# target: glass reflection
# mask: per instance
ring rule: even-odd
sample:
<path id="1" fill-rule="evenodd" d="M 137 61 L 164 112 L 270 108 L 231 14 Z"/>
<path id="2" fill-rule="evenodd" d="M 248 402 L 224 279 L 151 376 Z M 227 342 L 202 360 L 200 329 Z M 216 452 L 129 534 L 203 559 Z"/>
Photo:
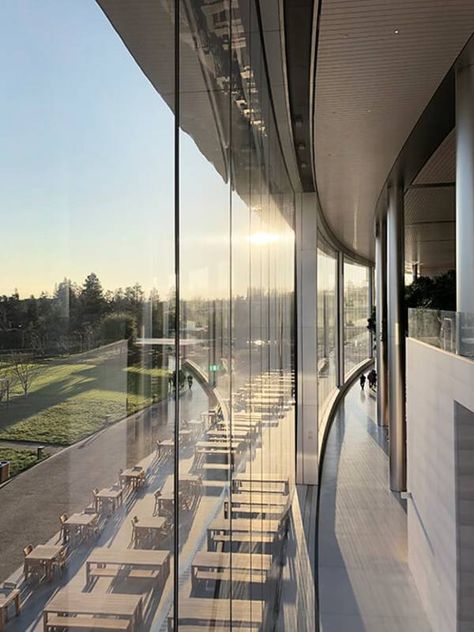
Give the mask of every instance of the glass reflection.
<path id="1" fill-rule="evenodd" d="M 0 441 L 0 459 L 7 460 L 11 475 L 31 467 L 0 490 L 2 543 L 0 568 L 7 598 L 20 589 L 24 606 L 19 617 L 9 622 L 7 631 L 59 630 L 76 624 L 149 630 L 182 627 L 266 630 L 281 627 L 294 603 L 294 567 L 285 563 L 288 546 L 296 547 L 292 503 L 294 487 L 294 201 L 273 118 L 255 3 L 184 0 L 179 3 L 179 40 L 175 41 L 174 2 L 31 2 L 8 1 L 2 8 L 5 93 L 15 98 L 1 100 L 6 151 L 2 153 L 2 221 L 12 238 L 3 247 L 3 295 L 0 299 Z M 175 113 L 174 66 L 176 46 L 180 55 L 180 108 Z M 179 125 L 179 166 L 175 173 L 175 133 Z M 179 279 L 173 257 L 179 248 Z M 179 234 L 173 221 L 179 211 Z"/>
<path id="2" fill-rule="evenodd" d="M 370 333 L 367 327 L 370 310 L 369 275 L 370 269 L 345 259 L 344 264 L 344 367 L 346 375 L 358 364 L 370 356 Z"/>
<path id="3" fill-rule="evenodd" d="M 318 306 L 318 390 L 318 407 L 320 420 L 329 398 L 336 388 L 336 330 L 337 326 L 336 315 L 336 291 L 337 257 L 335 252 L 324 242 L 320 240 L 318 245 L 317 260 Z"/>

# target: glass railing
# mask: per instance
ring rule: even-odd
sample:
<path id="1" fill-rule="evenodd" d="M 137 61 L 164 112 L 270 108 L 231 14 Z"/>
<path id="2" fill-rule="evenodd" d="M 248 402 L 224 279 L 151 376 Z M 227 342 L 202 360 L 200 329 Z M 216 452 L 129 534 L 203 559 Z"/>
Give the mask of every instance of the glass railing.
<path id="1" fill-rule="evenodd" d="M 416 339 L 449 352 L 468 357 L 474 358 L 474 314 L 461 312 L 430 309 L 408 309 L 409 337 Z"/>

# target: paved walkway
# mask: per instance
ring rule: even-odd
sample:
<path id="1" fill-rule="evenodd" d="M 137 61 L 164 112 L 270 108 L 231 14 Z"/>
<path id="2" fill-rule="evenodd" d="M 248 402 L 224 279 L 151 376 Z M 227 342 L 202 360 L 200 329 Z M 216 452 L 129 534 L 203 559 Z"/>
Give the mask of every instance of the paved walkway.
<path id="1" fill-rule="evenodd" d="M 319 597 L 321 628 L 323 632 L 427 632 L 430 628 L 407 564 L 407 523 L 405 507 L 388 489 L 388 462 L 385 432 L 376 425 L 375 398 L 369 392 L 361 393 L 357 383 L 349 392 L 340 408 L 329 435 L 321 483 L 319 530 Z"/>
<path id="2" fill-rule="evenodd" d="M 80 510 L 92 501 L 92 489 L 111 485 L 116 481 L 119 469 L 137 462 L 153 451 L 155 440 L 171 436 L 174 425 L 174 399 L 160 403 L 145 411 L 122 421 L 78 444 L 57 453 L 14 479 L 0 490 L 0 531 L 1 537 L 0 582 L 5 579 L 21 565 L 23 560 L 22 548 L 30 543 L 34 545 L 45 542 L 59 529 L 59 516 L 63 513 L 72 513 Z M 191 392 L 186 392 L 180 399 L 181 419 L 188 420 L 208 409 L 207 397 L 199 385 L 195 384 Z"/>

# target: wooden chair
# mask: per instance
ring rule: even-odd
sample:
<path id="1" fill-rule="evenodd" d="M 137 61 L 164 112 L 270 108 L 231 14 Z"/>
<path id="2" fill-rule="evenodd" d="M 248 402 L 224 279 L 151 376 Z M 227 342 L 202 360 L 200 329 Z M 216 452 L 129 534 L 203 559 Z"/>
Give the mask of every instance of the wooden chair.
<path id="1" fill-rule="evenodd" d="M 162 494 L 162 492 L 161 488 L 154 492 L 154 496 L 155 502 L 154 506 L 153 515 L 155 515 L 158 513 L 159 505 L 160 504 L 159 500 Z"/>
<path id="2" fill-rule="evenodd" d="M 31 564 L 28 564 L 26 560 L 27 556 L 33 551 L 33 547 L 30 543 L 23 549 L 24 561 L 24 575 L 26 579 L 29 574 L 37 574 L 41 571 L 43 571 L 43 567 L 42 563 L 38 564 L 37 568 L 32 569 Z"/>
<path id="3" fill-rule="evenodd" d="M 62 573 L 63 573 L 66 566 L 67 560 L 67 548 L 65 545 L 61 550 L 56 561 L 55 562 L 55 567 Z"/>
<path id="4" fill-rule="evenodd" d="M 62 541 L 66 543 L 68 536 L 68 534 L 65 528 L 65 524 L 69 517 L 66 513 L 64 513 L 59 517 L 61 528 L 61 533 Z"/>
<path id="5" fill-rule="evenodd" d="M 139 520 L 137 516 L 133 516 L 131 520 L 132 529 L 131 546 L 135 545 L 135 547 L 138 543 L 138 541 L 136 533 L 136 529 L 135 527 Z"/>

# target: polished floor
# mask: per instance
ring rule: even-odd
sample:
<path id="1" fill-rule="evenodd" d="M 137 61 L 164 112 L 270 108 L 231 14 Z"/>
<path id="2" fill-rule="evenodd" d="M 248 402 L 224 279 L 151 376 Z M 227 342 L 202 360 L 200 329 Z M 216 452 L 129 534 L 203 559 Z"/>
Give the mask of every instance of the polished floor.
<path id="1" fill-rule="evenodd" d="M 428 632 L 430 628 L 407 563 L 407 526 L 405 505 L 388 489 L 388 464 L 386 432 L 376 424 L 376 408 L 374 394 L 367 390 L 362 392 L 356 383 L 350 390 L 342 403 L 329 434 L 322 475 L 319 515 L 319 601 L 321 628 L 322 632 Z"/>

